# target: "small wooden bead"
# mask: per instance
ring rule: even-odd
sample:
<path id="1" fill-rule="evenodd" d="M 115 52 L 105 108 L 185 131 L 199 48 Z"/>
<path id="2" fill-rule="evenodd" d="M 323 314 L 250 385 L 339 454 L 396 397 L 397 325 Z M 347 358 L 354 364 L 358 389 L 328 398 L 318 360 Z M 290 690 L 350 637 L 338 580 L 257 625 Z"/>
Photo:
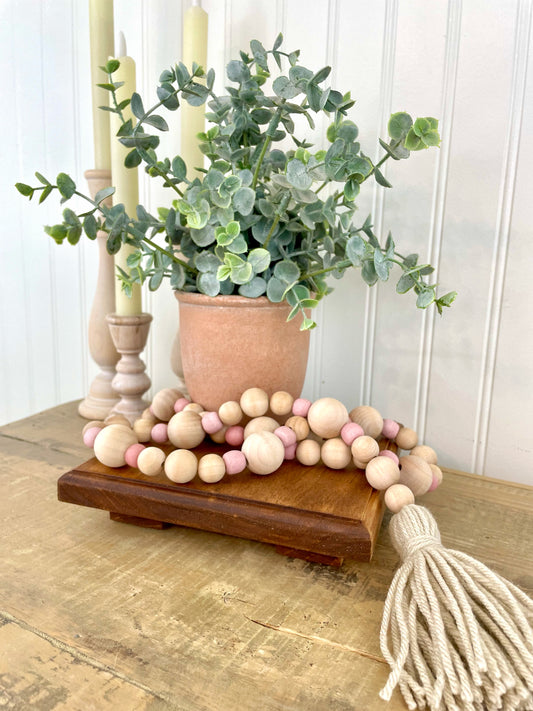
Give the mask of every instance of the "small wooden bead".
<path id="1" fill-rule="evenodd" d="M 131 430 L 131 424 L 129 420 L 123 415 L 118 413 L 114 413 L 107 416 L 104 420 L 104 424 L 107 426 L 113 424 L 120 424 L 129 427 Z"/>
<path id="2" fill-rule="evenodd" d="M 176 448 L 191 449 L 199 445 L 205 437 L 205 433 L 202 427 L 200 415 L 194 411 L 185 409 L 180 412 L 175 414 L 168 423 L 168 438 Z"/>
<path id="3" fill-rule="evenodd" d="M 185 411 L 192 411 L 198 414 L 203 414 L 204 410 L 203 406 L 198 403 L 191 402 L 187 402 L 189 403 L 182 409 Z"/>
<path id="4" fill-rule="evenodd" d="M 198 475 L 200 479 L 206 483 L 215 483 L 221 480 L 224 476 L 226 469 L 224 459 L 218 454 L 209 453 L 201 457 L 198 463 Z"/>
<path id="5" fill-rule="evenodd" d="M 244 442 L 242 446 L 242 450 L 247 460 L 249 470 L 255 474 L 266 475 L 275 471 L 280 467 L 283 462 L 285 454 L 285 449 L 280 439 L 270 432 L 266 431 L 251 434 Z"/>
<path id="6" fill-rule="evenodd" d="M 225 436 L 228 429 L 228 427 L 224 425 L 221 429 L 214 433 L 210 434 L 210 437 L 212 441 L 218 444 L 222 444 L 226 442 Z"/>
<path id="7" fill-rule="evenodd" d="M 243 412 L 238 402 L 234 401 L 227 401 L 221 405 L 218 411 L 218 414 L 224 425 L 231 426 L 238 425 L 241 421 L 243 417 Z"/>
<path id="8" fill-rule="evenodd" d="M 399 465 L 399 459 L 398 455 L 394 452 L 388 449 L 384 449 L 380 451 L 379 456 L 383 456 L 389 458 L 397 464 L 395 465 Z"/>
<path id="9" fill-rule="evenodd" d="M 201 418 L 202 426 L 204 430 L 207 434 L 213 434 L 221 430 L 224 426 L 217 412 L 208 411 L 201 414 Z"/>
<path id="10" fill-rule="evenodd" d="M 296 456 L 297 460 L 304 466 L 315 466 L 320 460 L 321 448 L 318 441 L 311 439 L 304 439 L 297 445 Z"/>
<path id="11" fill-rule="evenodd" d="M 155 476 L 163 472 L 163 464 L 165 460 L 165 453 L 160 449 L 156 447 L 148 447 L 139 453 L 137 461 L 137 466 L 140 471 L 147 476 Z"/>
<path id="12" fill-rule="evenodd" d="M 105 426 L 103 421 L 99 421 L 93 420 L 94 421 L 90 421 L 85 424 L 82 430 L 82 437 L 88 429 L 95 427 L 97 427 L 102 430 L 104 426 Z"/>
<path id="13" fill-rule="evenodd" d="M 282 442 L 285 447 L 291 446 L 297 443 L 296 433 L 288 426 L 284 425 L 275 429 L 274 433 Z"/>
<path id="14" fill-rule="evenodd" d="M 87 447 L 92 448 L 94 447 L 94 443 L 98 433 L 104 428 L 99 426 L 93 426 L 86 430 L 83 435 L 83 442 Z"/>
<path id="15" fill-rule="evenodd" d="M 196 475 L 198 467 L 198 462 L 196 457 L 191 451 L 184 449 L 178 449 L 171 452 L 167 457 L 164 464 L 164 471 L 167 477 L 173 482 L 182 484 L 190 482 Z"/>
<path id="16" fill-rule="evenodd" d="M 365 434 L 375 439 L 378 438 L 382 431 L 383 427 L 383 419 L 378 410 L 370 406 L 359 406 L 350 411 L 349 416 L 351 421 L 360 425 L 363 429 Z"/>
<path id="17" fill-rule="evenodd" d="M 241 396 L 240 401 L 240 405 L 243 412 L 250 417 L 258 417 L 263 415 L 267 412 L 269 405 L 269 398 L 266 392 L 259 388 L 248 388 Z"/>
<path id="18" fill-rule="evenodd" d="M 191 402 L 188 398 L 182 397 L 178 398 L 174 404 L 174 411 L 175 413 L 180 412 Z"/>
<path id="19" fill-rule="evenodd" d="M 406 450 L 410 450 L 414 448 L 417 444 L 418 440 L 418 436 L 416 432 L 409 428 L 405 427 L 401 427 L 395 439 L 396 443 L 400 449 Z"/>
<path id="20" fill-rule="evenodd" d="M 144 417 L 135 421 L 133 427 L 133 431 L 137 437 L 139 442 L 148 442 L 151 437 L 151 432 L 155 422 L 155 417 L 153 421 Z"/>
<path id="21" fill-rule="evenodd" d="M 391 486 L 400 482 L 400 471 L 398 466 L 393 460 L 386 457 L 377 456 L 366 465 L 365 474 L 367 481 L 374 489 L 381 490 L 386 490 Z"/>
<path id="22" fill-rule="evenodd" d="M 239 425 L 234 425 L 229 427 L 226 432 L 225 439 L 228 444 L 235 447 L 240 447 L 244 440 L 244 428 Z"/>
<path id="23" fill-rule="evenodd" d="M 94 452 L 97 459 L 106 466 L 114 468 L 124 466 L 125 462 L 125 453 L 129 446 L 137 443 L 137 438 L 131 429 L 126 428 L 122 425 L 112 424 L 101 430 L 96 437 L 94 443 Z"/>
<path id="24" fill-rule="evenodd" d="M 265 431 L 273 432 L 281 425 L 274 419 L 267 416 L 259 416 L 261 417 L 256 417 L 250 420 L 244 429 L 244 439 L 256 432 Z"/>
<path id="25" fill-rule="evenodd" d="M 310 407 L 307 417 L 309 426 L 314 433 L 323 438 L 331 438 L 338 437 L 343 426 L 349 420 L 347 408 L 338 400 L 334 398 L 325 397 L 317 400 Z"/>
<path id="26" fill-rule="evenodd" d="M 277 391 L 270 397 L 270 409 L 272 413 L 278 416 L 285 416 L 291 413 L 294 401 L 293 395 L 285 391 Z"/>
<path id="27" fill-rule="evenodd" d="M 429 488 L 428 492 L 434 491 L 442 482 L 443 477 L 443 473 L 441 469 L 435 464 L 430 464 L 431 469 L 433 478 L 432 479 L 432 483 Z"/>
<path id="28" fill-rule="evenodd" d="M 284 459 L 290 461 L 295 459 L 296 455 L 297 444 L 295 441 L 292 445 L 285 446 L 285 452 Z"/>
<path id="29" fill-rule="evenodd" d="M 400 426 L 397 422 L 391 419 L 385 418 L 383 422 L 382 436 L 387 439 L 394 440 L 399 432 Z"/>
<path id="30" fill-rule="evenodd" d="M 295 415 L 287 419 L 285 425 L 294 431 L 296 435 L 297 441 L 301 441 L 307 438 L 309 434 L 309 425 L 307 421 L 304 417 Z"/>
<path id="31" fill-rule="evenodd" d="M 321 459 L 326 466 L 333 469 L 343 469 L 348 466 L 352 458 L 350 447 L 339 437 L 329 439 L 324 442 L 321 448 Z"/>
<path id="32" fill-rule="evenodd" d="M 225 465 L 227 475 L 233 475 L 242 472 L 247 466 L 246 458 L 242 451 L 238 450 L 232 450 L 222 455 Z"/>
<path id="33" fill-rule="evenodd" d="M 410 488 L 415 496 L 421 495 L 427 492 L 432 484 L 433 476 L 430 465 L 424 460 L 419 457 L 411 455 L 400 456 L 400 482 Z"/>
<path id="34" fill-rule="evenodd" d="M 174 406 L 177 400 L 183 397 L 183 395 L 179 390 L 171 388 L 166 388 L 159 391 L 152 400 L 151 409 L 154 415 L 161 421 L 168 422 L 175 413 Z"/>
<path id="35" fill-rule="evenodd" d="M 308 412 L 312 404 L 310 400 L 302 398 L 297 398 L 293 404 L 292 411 L 293 415 L 307 417 Z"/>
<path id="36" fill-rule="evenodd" d="M 385 506 L 393 513 L 397 513 L 406 505 L 414 504 L 415 500 L 413 492 L 406 486 L 402 484 L 395 484 L 385 491 L 384 498 Z"/>
<path id="37" fill-rule="evenodd" d="M 367 435 L 364 435 L 355 439 L 351 446 L 351 451 L 354 463 L 356 467 L 363 469 L 370 460 L 379 455 L 379 446 L 375 439 Z"/>
<path id="38" fill-rule="evenodd" d="M 423 459 L 429 464 L 436 465 L 438 460 L 437 454 L 433 448 L 427 445 L 417 445 L 410 451 L 410 455 L 418 456 Z"/>
<path id="39" fill-rule="evenodd" d="M 342 428 L 340 433 L 343 440 L 350 448 L 355 439 L 363 435 L 364 431 L 362 427 L 358 424 L 354 422 L 347 422 Z"/>
<path id="40" fill-rule="evenodd" d="M 151 421 L 152 424 L 156 424 L 157 420 L 156 416 L 152 413 L 151 407 L 147 407 L 142 413 L 140 418 L 138 419 L 145 419 Z"/>
<path id="41" fill-rule="evenodd" d="M 138 457 L 141 451 L 145 449 L 145 445 L 138 443 L 132 445 L 126 450 L 125 455 L 125 461 L 127 465 L 133 468 L 138 468 Z"/>

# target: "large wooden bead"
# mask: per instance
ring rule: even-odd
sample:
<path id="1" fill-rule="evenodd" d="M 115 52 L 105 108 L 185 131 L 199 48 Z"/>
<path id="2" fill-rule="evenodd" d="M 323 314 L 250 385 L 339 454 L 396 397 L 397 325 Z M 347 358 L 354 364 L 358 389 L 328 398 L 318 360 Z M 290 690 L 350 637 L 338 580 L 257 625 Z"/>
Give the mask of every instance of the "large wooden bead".
<path id="1" fill-rule="evenodd" d="M 194 411 L 185 409 L 180 412 L 175 414 L 168 423 L 168 428 L 167 433 L 170 441 L 176 448 L 190 449 L 194 448 L 202 442 L 205 436 L 201 421 L 200 415 Z"/>
<path id="2" fill-rule="evenodd" d="M 404 506 L 412 504 L 416 501 L 413 492 L 406 486 L 402 484 L 395 484 L 385 491 L 384 498 L 385 506 L 393 513 L 398 513 Z"/>
<path id="3" fill-rule="evenodd" d="M 256 432 L 265 431 L 273 432 L 281 425 L 274 419 L 267 416 L 260 416 L 250 420 L 244 429 L 244 439 Z"/>
<path id="4" fill-rule="evenodd" d="M 364 435 L 354 440 L 351 446 L 351 452 L 355 466 L 363 470 L 368 462 L 379 455 L 379 446 L 375 439 L 367 435 Z"/>
<path id="5" fill-rule="evenodd" d="M 410 488 L 414 495 L 418 496 L 427 492 L 431 486 L 433 481 L 433 475 L 430 465 L 424 460 L 419 457 L 411 455 L 400 456 L 400 482 Z"/>
<path id="6" fill-rule="evenodd" d="M 430 464 L 431 471 L 433 476 L 432 483 L 428 491 L 432 491 L 436 489 L 442 482 L 443 474 L 442 470 L 438 466 L 434 464 Z"/>
<path id="7" fill-rule="evenodd" d="M 391 486 L 400 482 L 400 471 L 398 466 L 393 460 L 383 456 L 377 456 L 366 465 L 365 474 L 367 481 L 374 489 L 381 490 L 386 490 Z"/>
<path id="8" fill-rule="evenodd" d="M 309 425 L 306 418 L 297 415 L 292 415 L 284 424 L 295 432 L 297 441 L 301 441 L 307 438 L 309 434 Z"/>
<path id="9" fill-rule="evenodd" d="M 166 388 L 159 391 L 152 400 L 151 409 L 154 415 L 161 421 L 168 422 L 175 413 L 174 406 L 177 400 L 184 395 L 177 389 Z"/>
<path id="10" fill-rule="evenodd" d="M 163 464 L 165 460 L 165 453 L 160 449 L 156 447 L 147 447 L 139 453 L 137 461 L 137 466 L 140 471 L 147 476 L 155 476 L 163 471 Z"/>
<path id="11" fill-rule="evenodd" d="M 143 443 L 148 442 L 151 438 L 151 432 L 153 427 L 156 420 L 143 417 L 140 419 L 135 421 L 133 427 L 133 431 L 137 437 L 138 441 Z"/>
<path id="12" fill-rule="evenodd" d="M 241 421 L 243 417 L 243 412 L 238 402 L 234 401 L 227 401 L 221 405 L 218 411 L 218 414 L 223 424 L 230 426 L 238 425 Z"/>
<path id="13" fill-rule="evenodd" d="M 416 432 L 410 428 L 405 427 L 401 427 L 395 439 L 396 443 L 400 449 L 407 450 L 411 450 L 417 445 L 418 441 L 418 436 Z"/>
<path id="14" fill-rule="evenodd" d="M 188 402 L 188 403 L 183 409 L 183 410 L 188 411 L 192 411 L 198 414 L 202 414 L 204 411 L 204 409 L 202 405 L 198 403 L 192 402 Z"/>
<path id="15" fill-rule="evenodd" d="M 270 397 L 270 408 L 273 414 L 280 416 L 285 416 L 291 413 L 294 401 L 293 397 L 290 393 L 283 391 L 277 391 Z"/>
<path id="16" fill-rule="evenodd" d="M 100 429 L 103 429 L 105 425 L 103 421 L 99 421 L 93 420 L 94 421 L 90 421 L 85 424 L 82 430 L 82 438 L 86 431 L 92 428 L 96 427 Z"/>
<path id="17" fill-rule="evenodd" d="M 167 457 L 164 464 L 164 470 L 166 475 L 172 482 L 184 484 L 190 482 L 196 475 L 198 467 L 198 462 L 196 457 L 191 451 L 184 449 L 178 449 L 171 452 Z"/>
<path id="18" fill-rule="evenodd" d="M 338 400 L 334 398 L 324 397 L 314 402 L 309 409 L 307 416 L 309 426 L 314 433 L 323 438 L 329 438 L 338 437 L 343 426 L 349 419 L 348 412 L 345 406 Z"/>
<path id="19" fill-rule="evenodd" d="M 269 398 L 266 392 L 259 388 L 248 388 L 241 396 L 240 401 L 240 405 L 243 412 L 250 417 L 258 417 L 266 414 L 269 407 Z"/>
<path id="20" fill-rule="evenodd" d="M 119 413 L 112 413 L 105 418 L 104 423 L 107 426 L 114 424 L 120 424 L 130 428 L 131 430 L 131 424 L 127 417 Z"/>
<path id="21" fill-rule="evenodd" d="M 305 439 L 298 443 L 296 451 L 296 458 L 303 466 L 314 466 L 320 461 L 321 449 L 319 442 L 311 439 Z"/>
<path id="22" fill-rule="evenodd" d="M 153 413 L 150 408 L 146 408 L 142 413 L 139 419 L 143 419 L 148 420 L 152 423 L 152 427 L 157 422 L 157 418 Z"/>
<path id="23" fill-rule="evenodd" d="M 365 434 L 376 439 L 381 434 L 383 427 L 383 419 L 378 410 L 370 406 L 359 406 L 350 411 L 349 416 L 351 421 L 360 425 L 363 429 Z"/>
<path id="24" fill-rule="evenodd" d="M 116 425 L 112 424 L 101 430 L 96 437 L 94 443 L 94 452 L 97 459 L 106 466 L 114 468 L 124 466 L 125 462 L 125 452 L 131 445 L 138 442 L 137 438 L 133 431 L 121 425 Z"/>
<path id="25" fill-rule="evenodd" d="M 281 441 L 277 436 L 270 432 L 262 431 L 250 435 L 244 442 L 242 446 L 242 450 L 246 457 L 248 465 L 248 469 L 255 474 L 266 475 L 275 471 L 282 465 L 285 455 L 285 449 Z"/>
<path id="26" fill-rule="evenodd" d="M 433 448 L 427 445 L 417 445 L 411 450 L 410 455 L 419 457 L 425 460 L 429 464 L 436 465 L 438 460 L 437 454 Z"/>
<path id="27" fill-rule="evenodd" d="M 321 448 L 321 459 L 326 466 L 333 469 L 344 469 L 351 461 L 352 457 L 350 447 L 339 437 L 329 439 L 324 442 Z"/>
<path id="28" fill-rule="evenodd" d="M 222 479 L 226 471 L 226 466 L 223 458 L 217 454 L 211 453 L 201 457 L 198 463 L 198 475 L 200 479 L 206 483 L 216 483 Z"/>

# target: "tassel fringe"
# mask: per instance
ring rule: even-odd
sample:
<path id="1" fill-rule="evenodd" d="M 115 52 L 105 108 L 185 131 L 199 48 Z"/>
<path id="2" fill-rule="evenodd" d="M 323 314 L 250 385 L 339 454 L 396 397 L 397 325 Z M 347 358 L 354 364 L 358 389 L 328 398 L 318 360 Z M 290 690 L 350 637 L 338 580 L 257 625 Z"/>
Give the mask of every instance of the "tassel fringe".
<path id="1" fill-rule="evenodd" d="M 393 543 L 403 562 L 392 582 L 385 604 L 380 637 L 381 650 L 391 669 L 386 685 L 379 694 L 382 699 L 389 700 L 395 687 L 399 687 L 409 709 L 429 709 L 435 711 L 533 711 L 533 601 L 518 588 L 473 558 L 461 552 L 447 549 L 442 546 L 436 521 L 426 508 L 414 504 L 405 507 L 391 518 L 390 530 Z"/>

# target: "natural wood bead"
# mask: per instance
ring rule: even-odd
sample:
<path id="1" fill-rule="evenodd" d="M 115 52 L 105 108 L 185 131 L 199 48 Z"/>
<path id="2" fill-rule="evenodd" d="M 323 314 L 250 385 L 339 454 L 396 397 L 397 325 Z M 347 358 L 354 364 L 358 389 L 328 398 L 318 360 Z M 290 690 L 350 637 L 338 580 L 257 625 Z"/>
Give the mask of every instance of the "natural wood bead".
<path id="1" fill-rule="evenodd" d="M 223 423 L 228 426 L 233 426 L 239 424 L 243 417 L 243 412 L 238 402 L 234 401 L 227 401 L 221 405 L 218 411 L 218 415 Z"/>
<path id="2" fill-rule="evenodd" d="M 167 433 L 170 441 L 176 448 L 191 449 L 199 445 L 205 437 L 205 433 L 202 427 L 200 415 L 196 411 L 184 409 L 180 412 L 175 414 L 168 423 L 168 428 Z"/>
<path id="3" fill-rule="evenodd" d="M 222 479 L 226 471 L 225 463 L 222 457 L 212 452 L 201 457 L 198 463 L 198 475 L 201 480 L 207 483 L 216 483 Z"/>
<path id="4" fill-rule="evenodd" d="M 196 475 L 198 467 L 198 461 L 196 456 L 190 450 L 182 449 L 178 449 L 171 452 L 167 457 L 164 464 L 164 471 L 167 477 L 173 482 L 182 484 L 190 482 Z"/>
<path id="5" fill-rule="evenodd" d="M 198 403 L 189 402 L 183 409 L 185 411 L 192 411 L 198 414 L 200 414 L 204 412 L 204 410 L 203 406 Z"/>
<path id="6" fill-rule="evenodd" d="M 157 421 L 157 419 L 151 410 L 148 406 L 142 413 L 140 418 L 138 419 L 146 419 L 152 421 L 152 424 L 155 424 Z"/>
<path id="7" fill-rule="evenodd" d="M 366 464 L 365 474 L 367 481 L 374 489 L 381 490 L 385 490 L 395 484 L 399 483 L 400 479 L 400 471 L 398 466 L 393 460 L 383 456 L 377 456 Z"/>
<path id="8" fill-rule="evenodd" d="M 321 459 L 326 466 L 333 469 L 343 469 L 348 466 L 352 458 L 350 447 L 339 437 L 326 439 L 321 448 Z"/>
<path id="9" fill-rule="evenodd" d="M 433 476 L 430 465 L 424 460 L 419 457 L 411 455 L 400 456 L 400 482 L 410 488 L 415 496 L 422 495 L 428 491 L 433 481 Z"/>
<path id="10" fill-rule="evenodd" d="M 285 421 L 285 426 L 289 427 L 294 431 L 296 435 L 297 441 L 301 441 L 307 438 L 309 434 L 309 425 L 306 419 L 301 416 L 293 415 Z"/>
<path id="11" fill-rule="evenodd" d="M 284 416 L 291 413 L 294 400 L 293 396 L 289 393 L 285 391 L 277 391 L 270 397 L 270 409 L 272 413 L 278 416 Z"/>
<path id="12" fill-rule="evenodd" d="M 296 458 L 303 466 L 314 466 L 320 461 L 321 451 L 321 446 L 316 440 L 310 439 L 305 439 L 298 443 L 296 451 Z"/>
<path id="13" fill-rule="evenodd" d="M 385 506 L 393 513 L 397 513 L 406 505 L 414 504 L 415 500 L 413 492 L 406 486 L 402 484 L 394 484 L 385 491 L 384 498 Z"/>
<path id="14" fill-rule="evenodd" d="M 262 431 L 250 435 L 245 441 L 242 446 L 242 451 L 246 457 L 249 470 L 255 474 L 266 475 L 275 471 L 282 465 L 285 455 L 285 449 L 281 441 L 277 436 L 270 432 Z"/>
<path id="15" fill-rule="evenodd" d="M 163 471 L 163 464 L 165 460 L 165 453 L 160 449 L 156 447 L 147 447 L 139 453 L 137 461 L 137 466 L 140 471 L 147 476 L 155 476 Z"/>
<path id="16" fill-rule="evenodd" d="M 240 405 L 243 412 L 250 417 L 258 417 L 266 414 L 269 407 L 269 398 L 266 392 L 259 388 L 248 388 L 241 396 L 240 401 Z"/>
<path id="17" fill-rule="evenodd" d="M 442 483 L 443 475 L 442 470 L 438 466 L 434 464 L 430 464 L 431 469 L 433 478 L 432 479 L 432 484 L 428 490 L 429 492 L 434 490 Z"/>
<path id="18" fill-rule="evenodd" d="M 256 432 L 265 431 L 273 432 L 280 426 L 278 422 L 272 418 L 267 416 L 262 416 L 251 419 L 245 427 L 244 430 L 244 439 Z"/>
<path id="19" fill-rule="evenodd" d="M 354 440 L 351 446 L 351 451 L 354 463 L 356 467 L 363 469 L 370 460 L 379 455 L 379 446 L 375 439 L 367 435 L 364 435 Z"/>
<path id="20" fill-rule="evenodd" d="M 433 448 L 427 445 L 417 445 L 411 450 L 410 455 L 418 456 L 423 459 L 430 464 L 436 465 L 438 460 L 437 454 Z"/>
<path id="21" fill-rule="evenodd" d="M 383 419 L 378 410 L 370 406 L 360 406 L 351 410 L 349 414 L 350 420 L 360 425 L 363 429 L 365 434 L 375 439 L 379 437 L 383 428 Z"/>
<path id="22" fill-rule="evenodd" d="M 165 388 L 156 393 L 152 401 L 151 408 L 154 415 L 161 421 L 168 422 L 175 413 L 174 409 L 174 405 L 177 400 L 183 396 L 179 390 L 171 388 Z"/>
<path id="23" fill-rule="evenodd" d="M 99 421 L 93 420 L 94 421 L 90 421 L 85 424 L 82 430 L 82 439 L 85 434 L 87 430 L 96 427 L 103 429 L 105 425 L 103 421 Z"/>
<path id="24" fill-rule="evenodd" d="M 334 398 L 325 397 L 317 400 L 312 404 L 307 415 L 309 426 L 314 433 L 323 438 L 329 438 L 338 437 L 343 426 L 349 419 L 348 412 L 345 406 L 338 400 Z"/>
<path id="25" fill-rule="evenodd" d="M 156 421 L 155 419 L 153 420 L 143 417 L 135 421 L 133 427 L 133 432 L 136 434 L 138 441 L 142 443 L 147 442 L 151 439 L 151 431 Z"/>
<path id="26" fill-rule="evenodd" d="M 221 444 L 225 443 L 226 439 L 225 438 L 228 427 L 224 425 L 221 429 L 216 432 L 209 435 L 212 441 L 216 443 L 217 444 Z"/>
<path id="27" fill-rule="evenodd" d="M 112 424 L 120 424 L 130 428 L 131 430 L 131 425 L 129 420 L 123 415 L 118 413 L 114 413 L 107 416 L 104 421 L 105 426 L 108 426 Z"/>
<path id="28" fill-rule="evenodd" d="M 418 442 L 418 437 L 417 433 L 413 430 L 409 428 L 405 427 L 401 427 L 395 439 L 396 443 L 400 449 L 406 450 L 410 450 L 414 448 Z"/>
<path id="29" fill-rule="evenodd" d="M 124 466 L 125 462 L 125 452 L 131 445 L 137 443 L 137 438 L 133 431 L 121 425 L 112 424 L 106 427 L 99 432 L 94 442 L 94 453 L 96 458 L 104 465 L 112 468 Z"/>

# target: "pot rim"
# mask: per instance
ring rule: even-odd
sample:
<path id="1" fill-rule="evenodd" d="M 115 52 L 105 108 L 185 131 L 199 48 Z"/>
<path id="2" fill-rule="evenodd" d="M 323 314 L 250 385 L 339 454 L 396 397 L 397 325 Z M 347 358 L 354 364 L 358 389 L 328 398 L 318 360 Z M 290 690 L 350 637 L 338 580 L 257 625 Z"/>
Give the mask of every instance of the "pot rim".
<path id="1" fill-rule="evenodd" d="M 246 297 L 239 295 L 218 295 L 213 297 L 197 292 L 190 292 L 174 290 L 175 298 L 181 303 L 189 304 L 198 306 L 224 307 L 229 308 L 233 307 L 238 308 L 242 307 L 257 308 L 272 308 L 289 310 L 291 307 L 284 301 L 277 303 L 271 302 L 266 296 L 252 297 Z"/>

